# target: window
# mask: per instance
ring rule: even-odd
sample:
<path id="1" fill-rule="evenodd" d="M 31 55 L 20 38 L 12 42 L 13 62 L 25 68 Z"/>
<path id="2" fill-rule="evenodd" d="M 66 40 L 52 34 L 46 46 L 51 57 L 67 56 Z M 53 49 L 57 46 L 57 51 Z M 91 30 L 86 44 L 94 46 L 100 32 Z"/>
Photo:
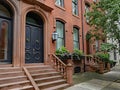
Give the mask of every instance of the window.
<path id="1" fill-rule="evenodd" d="M 56 0 L 55 4 L 59 6 L 64 7 L 64 0 Z"/>
<path id="2" fill-rule="evenodd" d="M 73 14 L 78 15 L 78 0 L 72 0 L 72 10 Z"/>
<path id="3" fill-rule="evenodd" d="M 95 44 L 96 48 L 95 46 L 97 52 L 99 49 L 99 42 L 100 41 L 96 40 Z"/>
<path id="4" fill-rule="evenodd" d="M 97 1 L 98 0 L 94 0 L 92 1 L 96 3 Z"/>
<path id="5" fill-rule="evenodd" d="M 89 4 L 85 4 L 85 13 L 88 13 L 90 11 L 90 7 Z M 89 22 L 89 17 L 90 16 L 86 15 L 86 21 Z"/>
<path id="6" fill-rule="evenodd" d="M 62 47 L 63 45 L 64 47 L 64 41 L 65 43 L 64 37 L 65 39 L 64 32 L 65 29 L 64 28 L 64 23 L 60 21 L 56 21 L 56 31 L 58 34 L 58 38 L 56 42 L 56 49 L 58 49 Z"/>
<path id="7" fill-rule="evenodd" d="M 74 27 L 73 30 L 73 39 L 74 49 L 79 49 L 79 30 L 78 29 Z"/>

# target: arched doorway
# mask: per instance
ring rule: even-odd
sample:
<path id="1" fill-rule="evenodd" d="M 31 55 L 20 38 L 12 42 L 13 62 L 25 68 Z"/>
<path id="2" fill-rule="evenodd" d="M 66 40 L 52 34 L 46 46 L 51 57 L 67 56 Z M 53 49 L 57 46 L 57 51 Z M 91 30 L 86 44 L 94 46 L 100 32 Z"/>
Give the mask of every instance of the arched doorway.
<path id="1" fill-rule="evenodd" d="M 0 2 L 0 64 L 11 64 L 12 62 L 12 55 L 13 41 L 13 36 L 12 25 L 13 13 L 10 7 L 8 6 L 10 5 L 8 5 L 2 0 Z"/>
<path id="2" fill-rule="evenodd" d="M 33 12 L 29 12 L 26 17 L 26 40 L 25 55 L 25 63 L 43 63 L 44 55 L 43 38 L 44 37 L 43 35 L 43 22 L 39 15 L 37 15 L 37 14 Z"/>

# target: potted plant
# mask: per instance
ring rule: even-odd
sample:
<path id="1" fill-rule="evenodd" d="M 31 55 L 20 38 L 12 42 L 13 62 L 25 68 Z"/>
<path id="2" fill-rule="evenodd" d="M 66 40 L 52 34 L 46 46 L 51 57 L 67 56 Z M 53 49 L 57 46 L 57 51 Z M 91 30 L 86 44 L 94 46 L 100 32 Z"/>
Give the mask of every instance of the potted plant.
<path id="1" fill-rule="evenodd" d="M 62 60 L 66 60 L 71 58 L 71 56 L 69 52 L 66 48 L 62 46 L 62 47 L 55 51 L 56 56 L 57 56 Z"/>
<path id="2" fill-rule="evenodd" d="M 76 49 L 74 49 L 72 55 L 73 60 L 82 60 L 80 59 L 84 58 L 82 50 Z"/>

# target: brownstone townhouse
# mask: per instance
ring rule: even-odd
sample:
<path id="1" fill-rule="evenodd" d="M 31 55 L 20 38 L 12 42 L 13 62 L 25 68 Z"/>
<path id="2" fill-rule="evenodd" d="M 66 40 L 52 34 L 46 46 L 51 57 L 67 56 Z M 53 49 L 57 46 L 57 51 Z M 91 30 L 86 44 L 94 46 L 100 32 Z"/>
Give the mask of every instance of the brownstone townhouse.
<path id="1" fill-rule="evenodd" d="M 71 52 L 72 52 L 74 48 L 80 49 L 81 50 L 86 54 L 90 54 L 95 52 L 95 51 L 99 46 L 99 41 L 96 41 L 96 44 L 89 44 L 86 40 L 86 34 L 90 27 L 89 26 L 88 22 L 87 17 L 84 17 L 85 12 L 88 12 L 90 8 L 90 4 L 91 2 L 95 2 L 97 0 L 0 0 L 0 90 L 36 90 L 43 89 L 48 90 L 61 89 L 67 87 L 71 84 L 72 84 L 72 79 L 71 65 L 66 65 L 57 58 L 54 54 L 55 50 L 59 49 L 60 47 L 64 46 Z M 55 38 L 55 34 L 59 35 L 58 36 L 57 39 Z"/>

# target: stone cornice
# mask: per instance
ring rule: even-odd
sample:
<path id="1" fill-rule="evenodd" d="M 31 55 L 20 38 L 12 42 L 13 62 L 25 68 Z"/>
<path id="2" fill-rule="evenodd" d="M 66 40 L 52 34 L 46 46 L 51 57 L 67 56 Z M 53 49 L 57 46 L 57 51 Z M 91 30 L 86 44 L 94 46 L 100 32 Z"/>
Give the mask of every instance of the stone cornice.
<path id="1" fill-rule="evenodd" d="M 44 0 L 22 0 L 23 2 L 33 5 L 38 5 L 38 6 L 46 11 L 50 12 L 54 9 L 53 8 L 49 6 L 44 3 Z"/>

